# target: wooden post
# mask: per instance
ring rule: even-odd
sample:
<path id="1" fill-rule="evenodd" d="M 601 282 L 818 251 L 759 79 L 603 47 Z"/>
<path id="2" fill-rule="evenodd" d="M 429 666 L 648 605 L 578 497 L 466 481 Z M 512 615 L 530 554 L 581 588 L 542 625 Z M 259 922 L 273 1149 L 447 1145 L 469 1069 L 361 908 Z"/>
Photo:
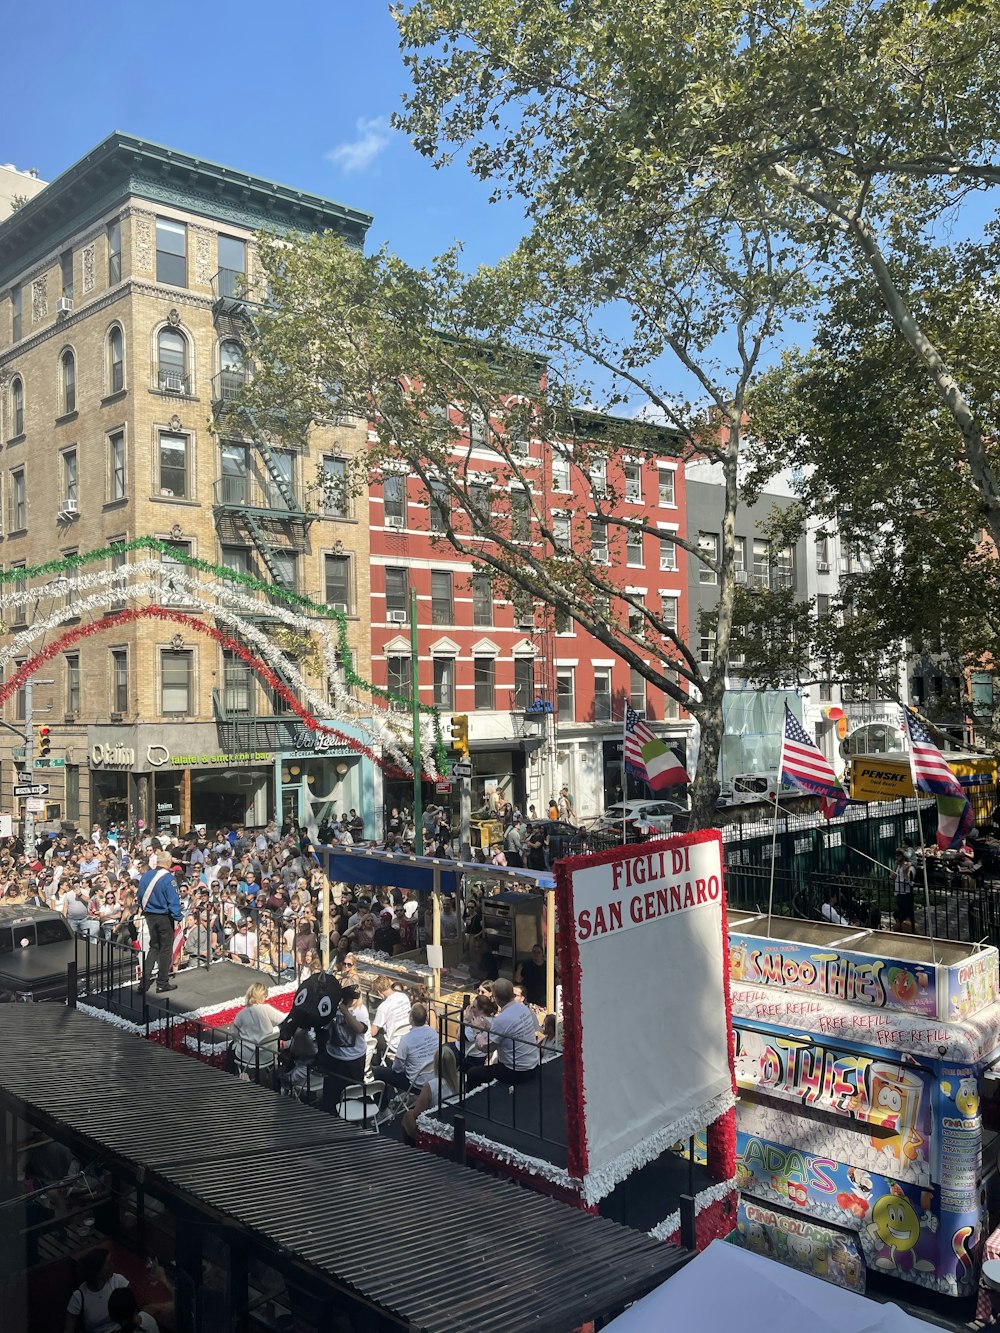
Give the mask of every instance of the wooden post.
<path id="1" fill-rule="evenodd" d="M 555 889 L 549 889 L 546 894 L 546 1004 L 548 1013 L 555 1013 L 555 932 L 556 928 L 555 905 Z"/>
<path id="2" fill-rule="evenodd" d="M 191 816 L 191 784 L 192 774 L 190 768 L 186 767 L 181 770 L 180 795 L 180 808 L 179 813 L 181 822 L 179 828 L 185 832 L 193 827 Z"/>
<path id="3" fill-rule="evenodd" d="M 330 930 L 331 888 L 328 874 L 324 872 L 321 878 L 320 904 L 321 910 L 321 932 L 320 936 L 321 960 L 324 971 L 328 971 L 330 964 Z"/>
<path id="4" fill-rule="evenodd" d="M 433 868 L 432 913 L 432 944 L 437 952 L 441 946 L 441 913 L 440 890 L 440 864 L 435 864 Z M 440 966 L 435 966 L 433 973 L 433 982 L 432 993 L 435 1000 L 440 999 Z"/>

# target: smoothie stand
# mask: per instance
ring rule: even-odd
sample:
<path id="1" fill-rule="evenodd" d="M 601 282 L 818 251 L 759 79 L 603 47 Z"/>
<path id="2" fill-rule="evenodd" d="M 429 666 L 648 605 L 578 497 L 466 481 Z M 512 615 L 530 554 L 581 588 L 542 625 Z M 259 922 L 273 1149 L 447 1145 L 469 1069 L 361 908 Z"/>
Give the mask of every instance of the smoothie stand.
<path id="1" fill-rule="evenodd" d="M 1000 1013 L 997 949 L 805 921 L 775 920 L 769 936 L 765 916 L 729 913 L 731 992 L 737 1086 L 737 1175 L 741 1192 L 738 1243 L 860 1292 L 872 1273 L 886 1274 L 955 1297 L 972 1294 L 978 1282 L 983 1240 L 1000 1203 L 995 1125 L 1000 1121 L 994 1066 L 1000 1059 Z"/>

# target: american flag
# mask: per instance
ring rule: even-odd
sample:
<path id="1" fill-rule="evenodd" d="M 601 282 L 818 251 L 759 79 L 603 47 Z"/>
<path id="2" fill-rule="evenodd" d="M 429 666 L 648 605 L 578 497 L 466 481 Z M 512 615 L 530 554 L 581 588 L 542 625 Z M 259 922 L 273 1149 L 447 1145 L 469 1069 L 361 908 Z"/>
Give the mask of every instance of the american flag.
<path id="1" fill-rule="evenodd" d="M 937 796 L 938 810 L 937 842 L 941 850 L 960 846 L 973 825 L 974 819 L 972 808 L 958 779 L 948 766 L 942 754 L 917 716 L 905 707 L 903 714 L 909 740 L 910 766 L 915 789 Z"/>
<path id="2" fill-rule="evenodd" d="M 841 814 L 848 804 L 848 799 L 831 764 L 807 734 L 786 704 L 784 712 L 784 727 L 780 766 L 780 780 L 823 798 L 822 813 L 828 818 Z"/>
<path id="3" fill-rule="evenodd" d="M 640 748 L 656 739 L 655 735 L 629 704 L 625 705 L 623 752 L 626 769 L 644 780 L 647 776 L 647 768 Z"/>

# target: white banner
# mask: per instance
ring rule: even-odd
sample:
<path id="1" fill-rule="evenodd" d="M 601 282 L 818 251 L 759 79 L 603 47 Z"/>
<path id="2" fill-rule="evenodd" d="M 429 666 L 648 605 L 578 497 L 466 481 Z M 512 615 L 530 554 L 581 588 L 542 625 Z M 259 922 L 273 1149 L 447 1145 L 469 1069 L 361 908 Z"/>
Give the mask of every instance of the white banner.
<path id="1" fill-rule="evenodd" d="M 579 954 L 579 1033 L 567 1031 L 568 1039 L 579 1039 L 582 1058 L 583 1116 L 588 1164 L 586 1196 L 595 1200 L 673 1143 L 702 1128 L 733 1104 L 723 962 L 722 860 L 720 840 L 671 838 L 646 851 L 639 845 L 625 846 L 606 862 L 569 867 L 573 909 L 572 926 Z"/>

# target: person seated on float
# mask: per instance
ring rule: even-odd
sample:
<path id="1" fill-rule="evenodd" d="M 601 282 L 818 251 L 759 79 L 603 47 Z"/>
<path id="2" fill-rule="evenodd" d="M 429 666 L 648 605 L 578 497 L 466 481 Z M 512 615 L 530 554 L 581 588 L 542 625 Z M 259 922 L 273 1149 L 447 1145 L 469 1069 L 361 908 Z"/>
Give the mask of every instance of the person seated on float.
<path id="1" fill-rule="evenodd" d="M 245 1065 L 255 1064 L 256 1052 L 260 1043 L 275 1036 L 279 1026 L 285 1016 L 268 1002 L 268 990 L 264 984 L 259 982 L 251 985 L 245 994 L 245 1007 L 237 1013 L 232 1023 L 240 1039 L 236 1044 L 235 1054 L 238 1061 Z"/>
<path id="2" fill-rule="evenodd" d="M 494 1079 L 509 1085 L 523 1083 L 535 1077 L 541 1060 L 536 1036 L 539 1024 L 534 1011 L 517 996 L 515 986 L 504 977 L 493 982 L 493 995 L 500 1008 L 499 1013 L 492 1019 L 490 1033 L 490 1049 L 496 1053 L 496 1062 L 470 1072 L 467 1076 L 467 1086 L 471 1087 Z"/>
<path id="3" fill-rule="evenodd" d="M 460 1087 L 458 1070 L 454 1052 L 451 1046 L 446 1045 L 439 1048 L 434 1054 L 431 1074 L 422 1085 L 413 1106 L 404 1113 L 401 1122 L 404 1137 L 411 1146 L 417 1146 L 417 1117 L 427 1111 L 435 1111 L 440 1105 L 458 1097 Z"/>

